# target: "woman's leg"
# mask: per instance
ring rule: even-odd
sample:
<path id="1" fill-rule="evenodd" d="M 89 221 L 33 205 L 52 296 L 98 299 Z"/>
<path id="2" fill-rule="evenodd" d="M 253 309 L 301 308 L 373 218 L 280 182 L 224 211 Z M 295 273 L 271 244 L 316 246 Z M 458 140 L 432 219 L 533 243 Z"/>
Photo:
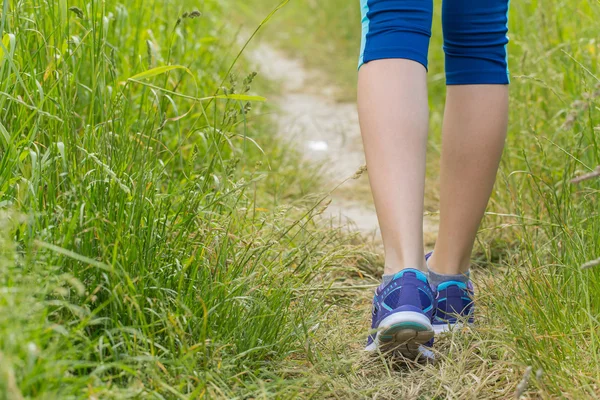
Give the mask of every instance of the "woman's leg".
<path id="1" fill-rule="evenodd" d="M 441 168 L 440 230 L 433 254 L 428 260 L 430 282 L 437 290 L 437 306 L 433 325 L 436 332 L 444 331 L 457 322 L 457 313 L 463 320 L 472 321 L 472 303 L 473 289 L 468 276 L 471 254 L 477 231 L 492 191 L 506 135 L 508 114 L 508 76 L 506 46 L 507 42 L 508 0 L 444 0 L 442 14 L 446 59 L 447 97 L 444 123 Z"/>
<path id="2" fill-rule="evenodd" d="M 429 266 L 435 272 L 446 274 L 457 274 L 467 272 L 476 234 L 492 191 L 506 136 L 508 113 L 508 75 L 506 47 L 507 43 L 508 0 L 444 0 L 442 14 L 448 90 L 443 131 L 441 170 L 440 231 Z"/>
<path id="3" fill-rule="evenodd" d="M 397 350 L 406 357 L 413 359 L 427 353 L 420 345 L 429 344 L 434 334 L 432 321 L 435 302 L 433 292 L 424 272 L 423 241 L 422 234 L 426 143 L 428 127 L 428 112 L 426 70 L 433 4 L 431 0 L 362 0 L 363 16 L 363 48 L 361 55 L 358 90 L 359 115 L 370 180 L 384 243 L 385 255 L 385 269 L 384 282 L 376 291 L 373 302 L 371 331 L 366 350 L 374 350 L 381 347 Z"/>
<path id="4" fill-rule="evenodd" d="M 360 121 L 370 181 L 383 240 L 385 253 L 385 275 L 393 274 L 405 268 L 424 269 L 423 246 L 423 206 L 425 171 L 426 144 L 428 129 L 428 112 L 426 70 L 424 66 L 412 60 L 400 59 L 376 60 L 364 65 L 359 71 L 358 98 Z"/>
<path id="5" fill-rule="evenodd" d="M 361 128 L 371 186 L 383 240 L 385 255 L 385 275 L 391 275 L 407 268 L 425 270 L 423 254 L 423 208 L 426 144 L 428 129 L 428 111 L 426 72 L 433 8 L 433 0 L 361 0 L 363 32 L 358 88 L 358 103 Z"/>
<path id="6" fill-rule="evenodd" d="M 506 136 L 508 108 L 508 87 L 504 85 L 461 85 L 448 87 L 443 130 L 441 166 L 440 230 L 433 254 L 429 260 L 429 266 L 433 271 L 443 274 L 458 274 L 468 272 L 472 250 L 478 228 L 485 211 L 494 183 Z"/>

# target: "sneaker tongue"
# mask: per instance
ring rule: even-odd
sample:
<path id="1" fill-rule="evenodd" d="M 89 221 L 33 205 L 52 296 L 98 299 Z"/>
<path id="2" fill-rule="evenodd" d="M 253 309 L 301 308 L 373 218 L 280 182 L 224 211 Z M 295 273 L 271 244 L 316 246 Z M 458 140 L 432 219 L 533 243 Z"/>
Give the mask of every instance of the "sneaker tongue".
<path id="1" fill-rule="evenodd" d="M 449 296 L 461 296 L 463 291 L 458 286 L 454 285 L 447 288 L 447 292 Z"/>

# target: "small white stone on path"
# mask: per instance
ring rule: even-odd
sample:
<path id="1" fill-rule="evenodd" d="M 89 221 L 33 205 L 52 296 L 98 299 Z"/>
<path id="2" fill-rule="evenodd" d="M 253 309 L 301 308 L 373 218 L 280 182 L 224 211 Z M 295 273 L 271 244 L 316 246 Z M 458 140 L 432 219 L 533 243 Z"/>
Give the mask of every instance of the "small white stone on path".
<path id="1" fill-rule="evenodd" d="M 307 143 L 307 147 L 311 150 L 320 152 L 327 151 L 329 146 L 328 146 L 327 142 L 323 141 L 308 141 Z"/>

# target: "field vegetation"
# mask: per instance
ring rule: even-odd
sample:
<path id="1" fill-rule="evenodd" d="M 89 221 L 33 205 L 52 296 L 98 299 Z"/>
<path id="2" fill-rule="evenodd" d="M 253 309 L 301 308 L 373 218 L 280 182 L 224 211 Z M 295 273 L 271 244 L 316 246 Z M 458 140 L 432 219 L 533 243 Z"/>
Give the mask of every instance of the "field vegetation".
<path id="1" fill-rule="evenodd" d="M 324 291 L 306 289 L 327 286 L 340 265 L 353 258 L 355 250 L 339 232 L 315 225 L 313 220 L 323 207 L 320 196 L 304 197 L 315 184 L 314 171 L 274 138 L 268 119 L 260 116 L 262 98 L 254 93 L 254 74 L 242 60 L 234 65 L 240 46 L 225 17 L 229 6 L 218 1 L 28 1 L 4 1 L 1 20 L 0 85 L 0 398 L 172 398 L 257 397 L 270 392 L 285 394 L 285 374 L 277 372 L 280 361 L 308 354 L 307 343 L 324 310 Z"/>
<path id="2" fill-rule="evenodd" d="M 509 398 L 521 393 L 532 398 L 592 398 L 600 396 L 600 266 L 581 267 L 600 256 L 600 178 L 570 182 L 600 166 L 600 3 L 591 1 L 529 0 L 511 3 L 509 59 L 512 78 L 509 140 L 496 188 L 480 236 L 475 261 L 478 280 L 477 328 L 439 338 L 437 364 L 405 367 L 383 357 L 368 358 L 360 352 L 367 326 L 370 289 L 380 266 L 351 234 L 316 222 L 326 203 L 317 172 L 276 137 L 261 95 L 262 84 L 239 53 L 240 44 L 277 5 L 277 1 L 159 0 L 3 0 L 0 27 L 0 398 L 396 398 Z M 339 0 L 292 0 L 270 19 L 259 36 L 325 73 L 325 79 L 339 88 L 339 100 L 352 100 L 359 33 L 358 3 Z M 445 88 L 438 3 L 429 75 L 431 116 L 430 181 L 435 182 Z"/>

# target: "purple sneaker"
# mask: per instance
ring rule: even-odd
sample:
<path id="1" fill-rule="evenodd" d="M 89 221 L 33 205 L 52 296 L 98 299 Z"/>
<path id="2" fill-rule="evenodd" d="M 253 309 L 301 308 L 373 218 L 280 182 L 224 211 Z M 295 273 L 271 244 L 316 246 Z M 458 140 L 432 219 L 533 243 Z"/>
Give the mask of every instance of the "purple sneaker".
<path id="1" fill-rule="evenodd" d="M 437 305 L 433 321 L 433 326 L 435 333 L 445 332 L 451 330 L 455 327 L 459 327 L 465 322 L 471 325 L 474 321 L 473 313 L 474 309 L 474 288 L 470 281 L 467 283 L 455 281 L 446 281 L 434 288 L 437 293 L 436 301 Z M 430 257 L 432 253 L 426 254 L 426 261 Z"/>
<path id="2" fill-rule="evenodd" d="M 385 351 L 390 350 L 397 350 L 405 357 L 413 360 L 424 357 L 432 358 L 433 354 L 425 347 L 430 347 L 433 343 L 434 332 L 432 322 L 433 314 L 435 307 L 435 297 L 425 274 L 417 269 L 405 269 L 395 275 L 392 281 L 386 285 L 381 284 L 376 291 L 373 303 L 371 332 L 369 336 L 366 351 L 375 351 L 378 347 Z"/>

